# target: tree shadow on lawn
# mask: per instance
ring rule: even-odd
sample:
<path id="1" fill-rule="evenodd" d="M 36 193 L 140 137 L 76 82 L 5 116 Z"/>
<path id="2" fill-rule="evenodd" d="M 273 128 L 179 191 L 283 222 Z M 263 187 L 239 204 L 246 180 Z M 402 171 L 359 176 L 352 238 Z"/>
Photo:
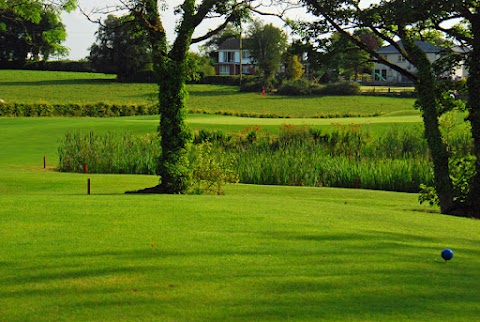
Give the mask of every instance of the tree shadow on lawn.
<path id="1" fill-rule="evenodd" d="M 24 302 L 28 298 L 46 296 L 56 306 L 93 310 L 97 307 L 106 307 L 119 312 L 128 307 L 163 303 L 194 312 L 199 305 L 222 308 L 204 317 L 219 320 L 228 316 L 241 320 L 283 320 L 287 317 L 303 320 L 329 319 L 334 320 L 349 319 L 370 320 L 374 317 L 386 318 L 390 316 L 407 319 L 417 316 L 430 320 L 437 317 L 431 308 L 441 304 L 450 307 L 452 316 L 473 316 L 476 303 L 473 299 L 477 291 L 471 282 L 475 280 L 471 267 L 455 265 L 432 266 L 433 261 L 426 262 L 423 257 L 437 250 L 438 239 L 411 234 L 370 230 L 347 233 L 286 231 L 254 231 L 260 242 L 246 249 L 220 244 L 209 251 L 202 248 L 186 249 L 178 246 L 178 251 L 166 251 L 152 244 L 126 250 L 120 248 L 114 249 L 58 252 L 43 256 L 47 265 L 25 267 L 25 262 L 14 277 L 2 277 L 1 284 L 9 286 L 0 291 L 0 296 Z M 197 302 L 187 300 L 193 296 L 202 296 L 205 284 L 213 289 L 221 288 L 227 297 L 211 296 Z M 468 251 L 479 252 L 474 241 L 466 239 L 465 243 L 472 244 Z M 179 294 L 171 294 L 166 290 L 180 287 Z M 153 281 L 145 283 L 143 279 L 153 277 Z M 72 287 L 71 282 L 79 283 L 80 287 Z M 151 296 L 152 292 L 162 293 L 161 297 L 157 295 Z M 15 263 L 7 263 L 12 270 Z M 385 254 L 380 259 L 376 253 Z M 72 301 L 64 301 L 64 295 Z"/>

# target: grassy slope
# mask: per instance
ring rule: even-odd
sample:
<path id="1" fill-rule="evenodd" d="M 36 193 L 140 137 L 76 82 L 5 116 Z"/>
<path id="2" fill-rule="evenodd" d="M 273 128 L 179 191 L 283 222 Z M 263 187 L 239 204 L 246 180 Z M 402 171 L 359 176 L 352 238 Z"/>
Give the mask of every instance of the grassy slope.
<path id="1" fill-rule="evenodd" d="M 409 320 L 436 321 L 446 319 L 453 321 L 474 321 L 480 309 L 478 301 L 480 254 L 479 221 L 443 216 L 429 212 L 429 208 L 417 204 L 416 195 L 358 190 L 256 186 L 237 185 L 227 187 L 227 196 L 150 196 L 124 195 L 124 191 L 154 185 L 158 178 L 147 176 L 94 175 L 63 174 L 43 169 L 41 153 L 48 150 L 51 161 L 55 159 L 56 137 L 72 126 L 97 131 L 126 129 L 138 133 L 157 127 L 153 119 L 145 123 L 142 118 L 108 119 L 30 119 L 0 118 L 0 147 L 0 203 L 0 315 L 3 320 L 40 321 L 63 320 L 191 320 L 200 321 L 223 320 Z M 445 247 L 451 247 L 456 254 L 450 263 L 442 262 L 439 253 Z M 86 178 L 92 179 L 92 195 L 86 195 Z"/>
<path id="2" fill-rule="evenodd" d="M 415 116 L 420 114 L 413 109 L 413 99 L 362 96 L 358 97 L 304 97 L 300 98 L 277 96 L 270 96 L 264 97 L 257 93 L 239 93 L 237 87 L 204 85 L 188 85 L 190 96 L 188 100 L 188 108 L 192 110 L 202 110 L 210 113 L 221 112 L 230 112 L 270 114 L 297 117 L 311 117 L 330 114 L 341 115 L 348 113 L 371 115 L 375 113 L 386 115 L 393 113 L 402 113 Z M 114 82 L 111 75 L 79 73 L 25 71 L 18 71 L 0 70 L 0 96 L 8 102 L 29 103 L 47 102 L 52 103 L 92 103 L 101 102 L 126 104 L 131 103 L 150 103 L 155 101 L 157 88 L 155 84 L 121 84 Z"/>
<path id="3" fill-rule="evenodd" d="M 15 186 L 2 195 L 0 253 L 0 314 L 4 320 L 193 320 L 197 321 L 234 320 L 407 320 L 438 321 L 449 315 L 451 321 L 473 321 L 478 315 L 479 303 L 475 301 L 480 283 L 477 277 L 480 251 L 478 236 L 479 222 L 420 212 L 414 196 L 405 194 L 349 190 L 250 186 L 231 186 L 224 197 L 204 196 L 134 196 L 122 194 L 122 188 L 142 187 L 153 182 L 147 177 L 113 176 L 92 176 L 94 196 L 85 195 L 85 176 L 40 172 L 27 175 L 13 175 Z M 446 264 L 438 256 L 444 246 L 453 247 L 456 257 Z"/>
<path id="4" fill-rule="evenodd" d="M 87 175 L 54 173 L 56 141 L 68 129 L 129 131 L 139 133 L 154 131 L 157 125 L 157 117 L 115 119 L 61 118 L 44 119 L 0 118 L 0 232 L 0 319 L 8 321 L 95 320 L 205 320 L 373 320 L 472 321 L 477 319 L 480 309 L 478 300 L 480 256 L 479 221 L 441 216 L 418 204 L 415 195 L 374 191 L 236 185 L 227 187 L 227 196 L 150 196 L 124 195 L 124 191 L 154 185 L 158 178 L 147 176 Z M 245 127 L 250 120 L 273 128 L 287 120 L 244 119 L 197 115 L 189 119 L 197 127 Z M 443 247 L 451 247 L 456 254 L 452 261 L 444 264 L 439 255 Z M 86 178 L 92 178 L 92 195 L 86 195 Z M 333 120 L 305 120 L 326 127 Z M 42 170 L 44 153 L 49 161 L 50 169 Z"/>

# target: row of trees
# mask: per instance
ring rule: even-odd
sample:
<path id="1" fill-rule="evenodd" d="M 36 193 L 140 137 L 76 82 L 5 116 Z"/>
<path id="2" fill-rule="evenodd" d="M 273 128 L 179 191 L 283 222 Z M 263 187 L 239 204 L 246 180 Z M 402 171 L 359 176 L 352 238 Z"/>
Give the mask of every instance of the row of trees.
<path id="1" fill-rule="evenodd" d="M 218 57 L 218 47 L 229 38 L 243 38 L 243 48 L 250 51 L 251 57 L 263 77 L 265 83 L 271 83 L 281 64 L 285 66 L 285 78 L 290 79 L 297 79 L 303 75 L 304 70 L 299 58 L 308 53 L 311 76 L 324 82 L 337 81 L 340 77 L 357 80 L 360 74 L 371 74 L 373 65 L 370 55 L 365 51 L 359 48 L 347 37 L 337 32 L 321 40 L 315 47 L 307 41 L 297 41 L 287 46 L 287 35 L 279 28 L 271 24 L 265 24 L 259 19 L 250 22 L 245 29 L 231 23 L 221 32 L 211 37 L 201 48 L 202 53 L 188 53 L 189 71 L 188 80 L 197 80 L 204 76 L 210 76 L 216 74 L 213 65 Z M 152 59 L 152 49 L 146 33 L 131 14 L 120 17 L 110 15 L 102 22 L 97 33 L 97 39 L 90 49 L 90 59 L 95 69 L 100 72 L 117 74 L 120 81 L 134 81 L 149 75 L 153 68 Z M 381 39 L 365 29 L 355 31 L 354 35 L 365 41 L 372 50 L 378 49 L 382 43 Z"/>
<path id="2" fill-rule="evenodd" d="M 399 72 L 412 81 L 416 88 L 418 97 L 417 106 L 421 109 L 425 127 L 425 134 L 432 155 L 435 189 L 442 212 L 461 216 L 471 215 L 479 217 L 480 199 L 480 16 L 478 1 L 470 0 L 400 0 L 380 1 L 365 8 L 360 7 L 357 0 L 293 0 L 289 1 L 269 1 L 268 4 L 290 4 L 307 8 L 319 20 L 301 23 L 312 39 L 317 41 L 319 36 L 335 31 L 369 54 L 373 58 Z M 185 0 L 175 9 L 180 18 L 175 39 L 169 42 L 165 31 L 158 0 L 121 0 L 122 4 L 146 36 L 150 45 L 152 66 L 159 86 L 159 106 L 162 155 L 158 162 L 157 174 L 161 177 L 157 186 L 141 191 L 159 193 L 182 193 L 187 187 L 190 174 L 185 154 L 193 136 L 185 124 L 185 84 L 188 78 L 188 54 L 192 43 L 203 41 L 220 32 L 231 22 L 239 24 L 253 12 L 261 12 L 261 1 L 241 0 L 201 0 Z M 467 155 L 454 155 L 448 151 L 439 126 L 439 117 L 455 106 L 446 94 L 449 88 L 441 78 L 438 69 L 414 41 L 433 30 L 439 32 L 467 48 L 465 52 L 470 74 L 467 82 L 469 97 L 466 107 L 471 128 L 473 165 L 473 175 L 462 178 L 460 186 L 452 171 L 451 161 L 454 157 L 460 160 Z M 415 67 L 416 71 L 405 69 L 377 54 L 370 42 L 359 34 L 360 30 L 367 30 L 382 41 L 395 47 L 403 57 Z M 201 23 L 215 17 L 220 24 L 203 35 L 194 39 L 193 34 Z M 25 8 L 41 1 L 17 0 L 15 11 L 22 15 L 27 15 Z M 4 1 L 0 5 L 1 15 L 12 6 Z M 24 7 L 18 7 L 18 3 L 23 3 Z"/>
<path id="3" fill-rule="evenodd" d="M 153 58 L 152 46 L 146 31 L 135 18 L 132 14 L 119 17 L 110 15 L 102 22 L 97 33 L 96 43 L 91 46 L 89 58 L 95 69 L 100 72 L 117 74 L 119 81 L 137 80 L 136 76 L 143 77 L 153 71 Z M 277 71 L 286 47 L 286 36 L 281 30 L 271 24 L 265 25 L 259 20 L 254 20 L 248 30 L 244 42 L 244 48 L 250 50 L 252 59 L 256 61 L 258 67 L 266 79 L 272 79 Z M 235 28 L 234 24 L 228 24 L 225 30 L 212 38 L 202 47 L 204 54 L 189 52 L 187 56 L 188 70 L 188 80 L 197 80 L 202 77 L 215 75 L 213 64 L 216 60 L 218 47 L 229 38 L 241 38 L 239 26 Z"/>

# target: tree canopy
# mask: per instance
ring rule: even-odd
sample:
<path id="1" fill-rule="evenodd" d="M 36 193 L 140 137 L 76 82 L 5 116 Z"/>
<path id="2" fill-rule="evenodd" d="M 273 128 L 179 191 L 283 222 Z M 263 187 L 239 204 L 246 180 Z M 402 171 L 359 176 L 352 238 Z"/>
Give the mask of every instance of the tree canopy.
<path id="1" fill-rule="evenodd" d="M 249 28 L 245 42 L 245 46 L 250 52 L 250 56 L 262 73 L 264 77 L 265 83 L 268 86 L 271 82 L 279 68 L 282 61 L 282 56 L 286 49 L 286 36 L 282 30 L 270 24 L 265 25 L 259 20 L 255 20 Z"/>
<path id="2" fill-rule="evenodd" d="M 97 39 L 90 49 L 90 58 L 96 71 L 117 74 L 118 79 L 121 81 L 135 80 L 138 73 L 145 71 L 152 70 L 152 50 L 146 29 L 140 28 L 132 15 L 127 15 L 120 17 L 109 15 L 100 26 L 97 35 Z"/>
<path id="3" fill-rule="evenodd" d="M 55 54 L 60 55 L 66 54 L 69 50 L 60 44 L 66 39 L 66 32 L 65 27 L 61 21 L 60 14 L 62 10 L 72 10 L 75 6 L 75 1 L 38 1 L 26 0 L 12 1 L 0 0 L 0 61 L 4 62 L 13 62 L 20 64 L 28 60 L 48 59 L 48 57 Z"/>

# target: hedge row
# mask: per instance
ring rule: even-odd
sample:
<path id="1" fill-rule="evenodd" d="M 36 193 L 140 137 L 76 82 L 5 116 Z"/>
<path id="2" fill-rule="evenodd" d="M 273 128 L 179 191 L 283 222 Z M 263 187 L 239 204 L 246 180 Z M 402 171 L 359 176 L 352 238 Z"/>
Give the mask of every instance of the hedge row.
<path id="1" fill-rule="evenodd" d="M 95 71 L 90 61 L 50 61 L 28 62 L 20 62 L 2 61 L 0 64 L 0 68 L 5 69 L 16 69 L 31 70 L 54 71 L 81 72 L 95 72 Z"/>
<path id="2" fill-rule="evenodd" d="M 208 76 L 204 77 L 198 81 L 192 83 L 204 84 L 219 85 L 227 85 L 238 86 L 240 83 L 240 76 L 238 75 L 226 75 L 224 76 L 216 75 L 214 76 Z M 258 79 L 258 77 L 253 75 L 242 75 L 242 83 L 245 83 L 253 81 Z"/>
<path id="3" fill-rule="evenodd" d="M 323 85 L 317 84 L 310 81 L 306 79 L 300 79 L 293 81 L 287 81 L 279 88 L 277 93 L 281 95 L 295 96 L 312 95 L 338 95 L 345 96 L 358 95 L 362 92 L 359 83 L 350 82 L 346 82 L 330 83 Z"/>
<path id="4" fill-rule="evenodd" d="M 148 115 L 158 114 L 158 107 L 155 105 L 122 105 L 101 103 L 91 104 L 68 104 L 64 105 L 60 104 L 45 104 L 41 103 L 33 104 L 4 103 L 0 105 L 0 116 L 13 117 L 36 117 L 41 116 L 45 117 L 60 116 L 75 116 L 80 117 L 84 116 L 93 117 L 110 117 L 125 116 Z"/>

